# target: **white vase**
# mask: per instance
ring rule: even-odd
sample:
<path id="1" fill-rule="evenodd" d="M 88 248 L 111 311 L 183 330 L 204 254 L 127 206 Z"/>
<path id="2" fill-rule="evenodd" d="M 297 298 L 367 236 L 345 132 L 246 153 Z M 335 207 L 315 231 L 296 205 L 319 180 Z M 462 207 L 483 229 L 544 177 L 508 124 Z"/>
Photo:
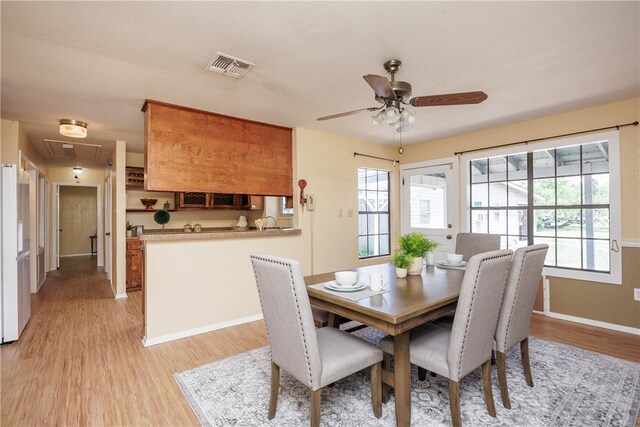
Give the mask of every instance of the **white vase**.
<path id="1" fill-rule="evenodd" d="M 414 257 L 412 263 L 408 269 L 408 274 L 411 275 L 420 275 L 423 269 L 423 258 L 421 257 Z"/>
<path id="2" fill-rule="evenodd" d="M 396 274 L 398 278 L 405 278 L 407 275 L 407 269 L 405 268 L 397 268 L 396 266 Z"/>
<path id="3" fill-rule="evenodd" d="M 435 256 L 433 252 L 427 252 L 425 256 L 426 265 L 429 266 L 431 266 L 435 264 Z"/>

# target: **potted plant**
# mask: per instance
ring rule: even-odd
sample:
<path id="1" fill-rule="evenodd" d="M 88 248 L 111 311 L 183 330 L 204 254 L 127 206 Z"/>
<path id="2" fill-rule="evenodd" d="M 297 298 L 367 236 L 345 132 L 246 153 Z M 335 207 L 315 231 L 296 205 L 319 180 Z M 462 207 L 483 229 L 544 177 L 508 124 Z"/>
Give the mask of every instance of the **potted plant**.
<path id="1" fill-rule="evenodd" d="M 420 232 L 414 232 L 400 236 L 398 240 L 399 245 L 402 250 L 413 258 L 411 266 L 408 269 L 408 274 L 413 275 L 417 275 L 421 274 L 423 266 L 423 258 L 427 253 L 437 247 L 437 242 L 431 240 L 427 238 Z"/>
<path id="2" fill-rule="evenodd" d="M 413 257 L 402 250 L 396 250 L 392 258 L 391 262 L 396 268 L 396 274 L 398 278 L 402 278 L 406 277 L 408 268 L 412 263 L 414 257 Z"/>
<path id="3" fill-rule="evenodd" d="M 126 236 L 127 238 L 131 238 L 134 227 L 130 222 L 127 222 L 126 225 Z"/>

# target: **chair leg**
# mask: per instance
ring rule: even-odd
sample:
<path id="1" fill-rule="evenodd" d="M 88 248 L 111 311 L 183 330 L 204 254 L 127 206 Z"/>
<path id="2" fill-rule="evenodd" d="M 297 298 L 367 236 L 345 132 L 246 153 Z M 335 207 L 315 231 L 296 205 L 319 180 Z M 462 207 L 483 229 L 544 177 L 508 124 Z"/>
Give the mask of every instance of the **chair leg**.
<path id="1" fill-rule="evenodd" d="M 322 388 L 317 390 L 311 390 L 311 424 L 310 422 L 311 427 L 320 427 L 320 418 L 321 396 L 321 392 Z"/>
<path id="2" fill-rule="evenodd" d="M 275 417 L 279 392 L 280 374 L 280 369 L 278 365 L 272 362 L 271 363 L 271 391 L 269 407 L 268 415 L 268 419 L 271 420 Z"/>
<path id="3" fill-rule="evenodd" d="M 491 352 L 491 364 L 492 366 L 496 364 L 496 357 L 495 352 L 493 349 Z"/>
<path id="4" fill-rule="evenodd" d="M 460 403 L 459 402 L 459 383 L 453 380 L 449 380 L 449 392 L 450 406 L 452 421 L 452 425 L 455 427 L 461 427 Z"/>
<path id="5" fill-rule="evenodd" d="M 528 338 L 526 338 L 520 343 L 522 362 L 525 376 L 528 386 L 533 387 L 534 385 L 532 377 L 531 369 L 530 364 L 528 344 Z"/>
<path id="6" fill-rule="evenodd" d="M 484 395 L 488 413 L 491 417 L 496 417 L 496 412 L 493 397 L 491 381 L 491 363 L 488 359 L 482 366 Z"/>
<path id="7" fill-rule="evenodd" d="M 426 374 L 427 372 L 425 368 L 419 367 L 418 368 L 418 378 L 420 381 L 424 381 L 426 378 Z"/>
<path id="8" fill-rule="evenodd" d="M 390 398 L 390 387 L 387 383 L 382 383 L 382 403 L 386 404 L 389 402 Z M 382 368 L 386 370 L 390 370 L 391 355 L 387 353 L 383 353 L 383 355 Z"/>
<path id="9" fill-rule="evenodd" d="M 377 418 L 381 418 L 382 414 L 382 379 L 381 381 L 382 373 L 382 367 L 381 362 L 371 365 L 371 374 L 370 378 L 371 382 L 371 396 L 374 415 Z"/>
<path id="10" fill-rule="evenodd" d="M 503 406 L 507 409 L 511 409 L 510 401 L 507 383 L 506 372 L 506 357 L 505 353 L 498 351 L 497 354 L 497 370 L 500 390 Z"/>

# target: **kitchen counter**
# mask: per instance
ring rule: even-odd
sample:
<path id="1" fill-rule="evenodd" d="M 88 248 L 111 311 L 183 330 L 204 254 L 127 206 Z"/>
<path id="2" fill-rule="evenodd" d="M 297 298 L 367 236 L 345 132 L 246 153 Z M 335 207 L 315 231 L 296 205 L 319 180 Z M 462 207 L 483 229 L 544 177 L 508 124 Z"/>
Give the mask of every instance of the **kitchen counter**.
<path id="1" fill-rule="evenodd" d="M 147 241 L 161 241 L 184 240 L 218 239 L 239 238 L 246 238 L 267 237 L 300 235 L 302 230 L 291 228 L 268 228 L 261 231 L 257 229 L 237 230 L 226 227 L 224 228 L 206 228 L 199 232 L 185 232 L 180 229 L 156 230 L 145 231 L 139 236 L 140 240 Z"/>

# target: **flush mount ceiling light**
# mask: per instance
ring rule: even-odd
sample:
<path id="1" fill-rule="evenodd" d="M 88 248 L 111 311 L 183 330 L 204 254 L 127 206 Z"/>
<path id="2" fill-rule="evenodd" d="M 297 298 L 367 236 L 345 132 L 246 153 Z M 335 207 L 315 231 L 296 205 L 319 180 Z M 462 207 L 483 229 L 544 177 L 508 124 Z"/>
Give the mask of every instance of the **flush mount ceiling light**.
<path id="1" fill-rule="evenodd" d="M 81 121 L 68 119 L 61 119 L 59 127 L 59 133 L 64 136 L 76 138 L 85 138 L 87 135 L 87 124 Z"/>
<path id="2" fill-rule="evenodd" d="M 83 173 L 83 168 L 78 166 L 72 168 L 74 174 L 78 175 Z"/>

